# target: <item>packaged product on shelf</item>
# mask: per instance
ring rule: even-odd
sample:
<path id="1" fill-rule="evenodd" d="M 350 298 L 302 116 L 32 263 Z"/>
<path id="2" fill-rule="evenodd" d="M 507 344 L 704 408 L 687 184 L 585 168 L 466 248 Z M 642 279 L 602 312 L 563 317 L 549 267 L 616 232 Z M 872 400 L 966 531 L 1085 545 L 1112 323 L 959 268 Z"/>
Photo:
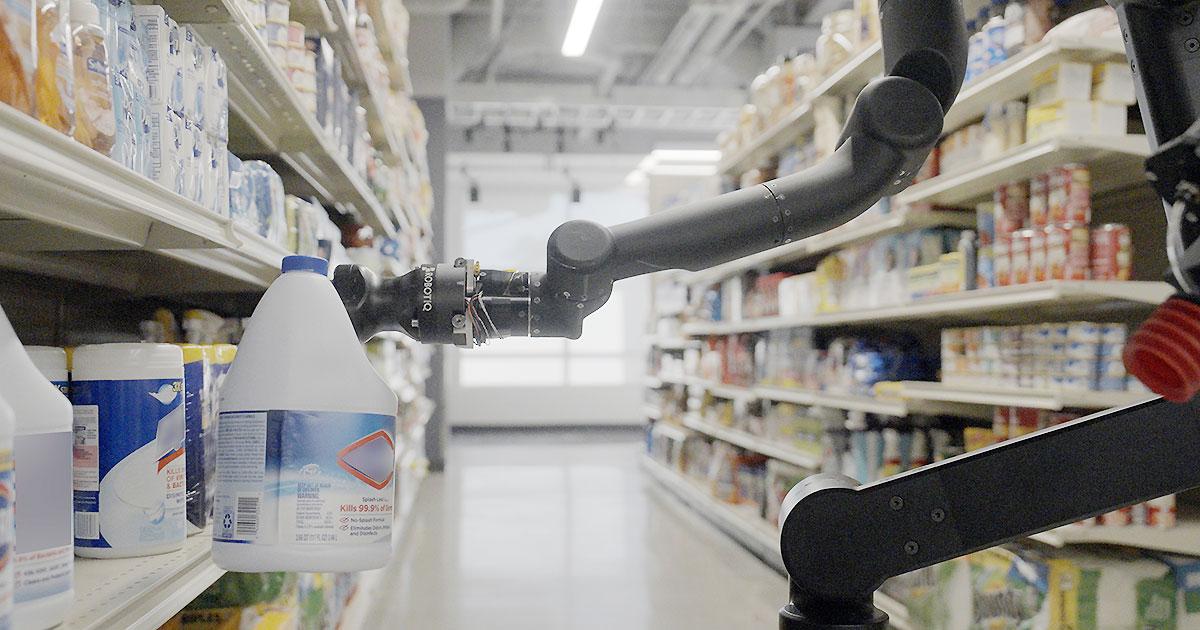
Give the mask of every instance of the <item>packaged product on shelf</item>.
<path id="1" fill-rule="evenodd" d="M 1045 230 L 1030 229 L 1031 235 L 1029 243 L 1029 282 L 1042 282 L 1048 279 L 1048 265 L 1047 236 Z"/>
<path id="2" fill-rule="evenodd" d="M 291 570 L 322 571 L 355 571 L 382 567 L 390 558 L 394 495 L 396 394 L 377 375 L 355 339 L 341 303 L 328 278 L 327 260 L 292 255 L 284 259 L 282 272 L 259 302 L 222 390 L 219 424 L 212 556 L 219 567 L 236 571 Z M 295 494 L 280 492 L 274 479 L 293 480 L 310 479 L 312 495 L 301 501 Z M 267 442 L 268 433 L 282 434 L 283 452 L 276 452 Z"/>
<path id="3" fill-rule="evenodd" d="M 169 108 L 163 102 L 150 105 L 147 118 L 148 124 L 147 176 L 176 194 L 183 195 L 188 191 L 185 182 L 189 160 L 183 148 L 187 139 L 184 122 L 179 114 Z"/>
<path id="4" fill-rule="evenodd" d="M 969 83 L 984 72 L 986 68 L 984 60 L 985 56 L 986 36 L 980 29 L 981 25 L 974 19 L 968 19 L 966 23 L 966 31 L 969 35 L 968 44 L 968 52 L 964 84 Z"/>
<path id="5" fill-rule="evenodd" d="M 206 505 L 206 488 L 211 482 L 212 471 L 206 470 L 205 437 L 207 408 L 212 402 L 206 398 L 209 394 L 208 383 L 211 368 L 210 361 L 211 356 L 205 347 L 193 344 L 181 345 L 183 356 L 183 403 L 185 419 L 185 429 L 184 446 L 186 451 L 185 472 L 185 511 L 187 522 L 187 535 L 191 536 L 201 532 L 209 522 L 209 510 L 211 506 Z"/>
<path id="6" fill-rule="evenodd" d="M 0 5 L 0 102 L 6 103 L 23 112 L 31 115 L 35 114 L 34 77 L 37 64 L 36 51 L 37 36 L 36 32 L 34 0 L 4 0 Z"/>
<path id="7" fill-rule="evenodd" d="M 999 238 L 1010 235 L 1026 226 L 1030 222 L 1031 206 L 1031 194 L 1029 182 L 1014 181 L 1001 186 L 994 195 L 995 223 L 995 231 Z"/>
<path id="8" fill-rule="evenodd" d="M 1011 239 L 1011 283 L 1015 285 L 1027 284 L 1031 282 L 1033 238 L 1035 230 L 1025 229 L 1013 233 Z"/>
<path id="9" fill-rule="evenodd" d="M 185 501 L 185 418 L 182 351 L 176 346 L 157 344 L 110 344 L 79 347 L 74 351 L 71 396 L 75 411 L 74 491 L 76 555 L 107 558 L 142 556 L 169 552 L 181 548 L 186 534 Z"/>
<path id="10" fill-rule="evenodd" d="M 268 25 L 273 24 L 281 24 L 287 26 L 291 21 L 290 10 L 291 0 L 266 0 L 266 21 Z"/>
<path id="11" fill-rule="evenodd" d="M 1091 275 L 1093 280 L 1131 280 L 1133 275 L 1132 264 L 1133 251 L 1131 230 L 1128 226 L 1120 224 L 1104 224 L 1093 229 L 1091 235 Z"/>
<path id="12" fill-rule="evenodd" d="M 1028 190 L 1029 226 L 1035 228 L 1044 228 L 1050 223 L 1049 204 L 1048 193 L 1049 195 L 1050 179 L 1049 174 L 1045 173 L 1034 176 L 1030 181 Z"/>
<path id="13" fill-rule="evenodd" d="M 1010 101 L 1005 104 L 1004 110 L 1007 127 L 1007 149 L 1012 149 L 1021 146 L 1026 143 L 1027 135 L 1027 108 L 1024 101 Z"/>
<path id="14" fill-rule="evenodd" d="M 15 412 L 0 396 L 0 490 L 4 491 L 0 505 L 0 583 L 0 627 L 13 628 L 14 602 L 14 555 L 15 539 L 14 516 L 14 479 L 13 438 L 15 423 Z"/>
<path id="15" fill-rule="evenodd" d="M 235 628 L 251 630 L 267 630 L 275 628 L 299 628 L 301 612 L 298 591 L 298 574 L 274 572 L 270 573 L 225 573 L 164 626 L 163 630 L 218 630 L 224 628 Z"/>
<path id="16" fill-rule="evenodd" d="M 214 139 L 224 143 L 228 141 L 228 70 L 226 64 L 215 48 L 209 47 L 205 50 L 208 57 L 206 65 L 206 75 L 204 91 L 205 99 L 203 118 L 206 124 L 205 131 Z"/>
<path id="17" fill-rule="evenodd" d="M 1091 204 L 1092 178 L 1088 167 L 1078 164 L 1068 164 L 1049 170 L 1047 195 L 1049 224 L 1070 223 L 1090 225 L 1092 209 Z"/>
<path id="18" fill-rule="evenodd" d="M 75 138 L 83 144 L 105 155 L 109 155 L 115 142 L 116 126 L 106 33 L 102 22 L 99 8 L 89 1 L 71 2 L 72 50 L 74 69 L 76 112 Z"/>
<path id="19" fill-rule="evenodd" d="M 765 519 L 774 526 L 778 527 L 781 508 L 784 499 L 790 490 L 813 473 L 778 460 L 771 459 L 766 462 L 766 479 L 765 483 L 767 495 L 765 503 Z"/>
<path id="20" fill-rule="evenodd" d="M 1090 278 L 1090 233 L 1086 225 L 1066 223 L 1044 227 L 1046 252 L 1044 277 L 1048 280 L 1086 280 Z"/>
<path id="21" fill-rule="evenodd" d="M 1127 106 L 1136 105 L 1136 91 L 1134 79 L 1131 67 L 1127 63 L 1117 62 L 1102 62 L 1095 65 L 1093 69 L 1093 85 L 1092 96 L 1095 101 L 1105 103 Z"/>
<path id="22" fill-rule="evenodd" d="M 1096 129 L 1093 123 L 1094 112 L 1093 103 L 1087 100 L 1068 100 L 1046 105 L 1030 106 L 1027 113 L 1026 133 L 1028 142 L 1032 143 L 1066 135 L 1084 135 L 1094 133 L 1113 133 L 1111 129 Z M 1123 128 L 1119 133 L 1124 134 Z"/>
<path id="23" fill-rule="evenodd" d="M 44 124 L 69 136 L 73 136 L 75 121 L 74 72 L 72 58 L 71 31 L 68 0 L 36 0 L 37 50 L 37 63 L 34 80 L 35 109 L 39 120 Z"/>
<path id="24" fill-rule="evenodd" d="M 129 0 L 109 0 L 109 18 L 114 27 L 115 38 L 110 41 L 112 65 L 112 88 L 116 130 L 111 157 L 132 171 L 144 174 L 148 173 L 147 156 L 147 103 L 148 85 L 146 75 L 146 64 L 136 27 L 132 4 Z"/>
<path id="25" fill-rule="evenodd" d="M 182 113 L 185 118 L 202 129 L 206 123 L 205 116 L 207 98 L 205 92 L 208 75 L 208 50 L 197 32 L 189 25 L 184 25 L 180 28 L 182 49 L 180 55 L 183 72 L 183 106 Z"/>
<path id="26" fill-rule="evenodd" d="M 183 112 L 184 88 L 182 47 L 180 27 L 167 15 L 160 5 L 137 5 L 132 8 L 146 66 L 147 90 L 149 105 L 154 108 L 161 107 L 178 112 Z"/>
<path id="27" fill-rule="evenodd" d="M 1068 101 L 1076 101 L 1087 102 L 1092 100 L 1093 68 L 1089 63 L 1062 61 L 1034 76 L 1028 102 L 1031 108 L 1057 104 Z"/>
<path id="28" fill-rule="evenodd" d="M 60 348 L 23 348 L 4 312 L 0 308 L 0 396 L 11 408 L 15 425 L 10 433 L 16 459 L 10 462 L 19 468 L 21 483 L 14 489 L 11 478 L 7 486 L 21 506 L 11 518 L 20 534 L 14 548 L 8 540 L 8 565 L 14 567 L 11 586 L 15 591 L 14 628 L 49 628 L 62 622 L 73 599 L 72 508 L 72 416 L 71 407 L 61 390 L 67 385 L 66 353 Z"/>
<path id="29" fill-rule="evenodd" d="M 851 10 L 841 10 L 825 15 L 822 20 L 821 33 L 817 41 L 815 50 L 818 67 L 822 75 L 827 76 L 845 64 L 854 53 L 857 47 L 857 40 L 860 31 L 855 13 Z"/>

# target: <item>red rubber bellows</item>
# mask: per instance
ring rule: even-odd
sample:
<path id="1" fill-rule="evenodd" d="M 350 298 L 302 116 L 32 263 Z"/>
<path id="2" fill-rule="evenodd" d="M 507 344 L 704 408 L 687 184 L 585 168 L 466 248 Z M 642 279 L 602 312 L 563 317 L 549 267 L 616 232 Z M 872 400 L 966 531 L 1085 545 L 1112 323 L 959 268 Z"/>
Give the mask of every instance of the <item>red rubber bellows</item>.
<path id="1" fill-rule="evenodd" d="M 1130 339 L 1123 357 L 1127 372 L 1136 377 L 1154 392 L 1173 402 L 1182 403 L 1191 400 L 1200 390 L 1200 305 L 1180 297 L 1172 297 L 1157 309 L 1154 313 Z"/>

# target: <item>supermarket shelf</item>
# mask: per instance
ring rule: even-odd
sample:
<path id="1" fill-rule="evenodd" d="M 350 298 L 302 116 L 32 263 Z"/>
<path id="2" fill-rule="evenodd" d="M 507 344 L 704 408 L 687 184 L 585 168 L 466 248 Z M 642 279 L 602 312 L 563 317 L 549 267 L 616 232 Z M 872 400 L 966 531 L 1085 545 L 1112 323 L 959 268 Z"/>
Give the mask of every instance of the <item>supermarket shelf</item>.
<path id="1" fill-rule="evenodd" d="M 806 100 L 766 130 L 747 146 L 720 162 L 718 168 L 723 173 L 739 174 L 774 156 L 814 127 L 812 101 L 819 97 L 833 95 L 842 96 L 865 85 L 874 77 L 883 74 L 883 60 L 881 43 L 877 42 L 852 57 L 848 62 L 817 86 Z"/>
<path id="2" fill-rule="evenodd" d="M 657 421 L 652 424 L 655 434 L 665 436 L 677 440 L 684 440 L 690 435 L 686 430 L 671 423 L 662 421 Z"/>
<path id="3" fill-rule="evenodd" d="M 906 381 L 899 384 L 895 391 L 905 399 L 940 401 L 979 405 L 1014 406 L 1059 411 L 1069 408 L 1101 410 L 1132 405 L 1154 398 L 1152 394 L 1129 392 L 1058 391 L 1010 388 L 962 387 L 935 382 L 920 382 Z"/>
<path id="4" fill-rule="evenodd" d="M 683 325 L 684 333 L 695 336 L 722 335 L 802 327 L 822 327 L 904 321 L 980 323 L 991 321 L 1021 321 L 1035 319 L 1096 316 L 1096 307 L 1103 305 L 1145 307 L 1158 305 L 1174 292 L 1168 284 L 1159 282 L 1053 281 L 1026 285 L 977 290 L 921 299 L 897 306 L 796 317 L 776 317 L 734 322 L 696 323 Z"/>
<path id="5" fill-rule="evenodd" d="M 697 341 L 679 336 L 671 337 L 656 336 L 650 338 L 649 343 L 652 347 L 662 350 L 685 350 L 698 345 Z"/>
<path id="6" fill-rule="evenodd" d="M 928 203 L 941 206 L 962 206 L 989 199 L 997 188 L 1008 182 L 1028 179 L 1054 167 L 1069 163 L 1083 163 L 1092 169 L 1093 194 L 1099 194 L 1145 182 L 1144 162 L 1151 152 L 1145 135 L 1065 135 L 1014 148 L 991 160 L 968 168 L 958 169 L 912 186 L 895 197 L 894 202 L 902 204 Z"/>
<path id="7" fill-rule="evenodd" d="M 756 393 L 752 388 L 724 384 L 696 378 L 688 379 L 688 385 L 703 389 L 716 397 L 725 399 L 736 400 L 753 400 L 758 398 Z"/>
<path id="8" fill-rule="evenodd" d="M 1124 43 L 1119 38 L 1094 38 L 1090 39 L 1054 37 L 1046 40 L 1023 51 L 1018 55 L 1002 64 L 989 70 L 964 87 L 954 105 L 945 116 L 944 129 L 951 131 L 982 118 L 989 105 L 1027 97 L 1031 90 L 1033 78 L 1043 71 L 1063 61 L 1075 61 L 1092 63 L 1110 60 L 1125 59 Z"/>
<path id="9" fill-rule="evenodd" d="M 210 533 L 206 531 L 188 538 L 182 550 L 166 554 L 147 557 L 122 559 L 75 559 L 75 599 L 63 627 L 74 630 L 116 628 L 157 628 L 166 622 L 225 572 L 212 563 Z"/>
<path id="10" fill-rule="evenodd" d="M 643 416 L 649 420 L 659 420 L 661 417 L 661 410 L 657 406 L 648 404 L 643 406 L 642 410 Z"/>
<path id="11" fill-rule="evenodd" d="M 325 31 L 326 35 L 334 45 L 339 59 L 343 61 L 346 81 L 351 88 L 357 88 L 367 97 L 362 100 L 362 105 L 366 108 L 369 122 L 369 131 L 377 147 L 384 151 L 394 162 L 402 157 L 406 150 L 396 131 L 388 122 L 392 119 L 387 115 L 390 108 L 386 100 L 386 86 L 380 86 L 371 82 L 368 78 L 366 67 L 357 44 L 356 25 L 352 23 L 346 7 L 341 0 L 316 0 L 322 3 L 331 14 L 332 29 Z"/>
<path id="12" fill-rule="evenodd" d="M 231 123 L 231 151 L 248 155 L 278 155 L 325 202 L 346 211 L 355 211 L 380 234 L 393 238 L 397 235 L 394 222 L 361 175 L 341 154 L 304 106 L 284 73 L 276 64 L 265 43 L 234 0 L 215 0 L 205 5 L 221 8 L 194 25 L 206 42 L 218 50 L 229 66 L 229 88 Z M 193 10 L 178 8 L 188 2 L 174 0 L 163 3 L 177 21 L 184 22 Z"/>
<path id="13" fill-rule="evenodd" d="M 1175 528 L 1160 528 L 1144 526 L 1091 526 L 1069 525 L 1032 536 L 1031 539 L 1056 547 L 1075 544 L 1101 544 L 1125 546 L 1134 548 L 1193 556 L 1200 556 L 1200 521 L 1181 520 Z"/>
<path id="14" fill-rule="evenodd" d="M 778 532 L 751 510 L 718 501 L 700 484 L 657 462 L 648 456 L 642 456 L 642 467 L 652 478 L 686 505 L 711 522 L 781 574 L 786 575 L 780 555 Z M 891 627 L 900 630 L 914 630 L 904 605 L 889 597 L 876 593 L 875 605 L 891 616 Z"/>
<path id="15" fill-rule="evenodd" d="M 6 166 L 0 170 L 0 187 L 9 192 L 0 202 L 0 249 L 8 253 L 1 264 L 55 275 L 56 266 L 73 279 L 145 294 L 263 289 L 278 273 L 280 260 L 287 252 L 215 213 L 130 170 L 8 106 L 0 104 L 0 160 Z M 162 256 L 187 263 L 187 286 L 180 285 Z"/>
<path id="16" fill-rule="evenodd" d="M 801 259 L 826 253 L 850 245 L 899 233 L 940 226 L 949 226 L 966 228 L 975 227 L 977 219 L 973 213 L 954 211 L 920 211 L 900 210 L 881 217 L 865 217 L 833 230 L 701 271 L 685 275 L 681 279 L 690 284 L 704 284 L 718 281 L 741 273 L 748 270 Z"/>
<path id="17" fill-rule="evenodd" d="M 781 573 L 785 572 L 780 555 L 778 533 L 764 520 L 759 517 L 751 508 L 724 503 L 717 500 L 698 482 L 694 481 L 644 455 L 641 467 L 669 491 L 768 564 Z"/>
<path id="18" fill-rule="evenodd" d="M 755 387 L 754 392 L 760 399 L 810 406 L 815 406 L 899 417 L 907 416 L 910 410 L 903 400 L 887 400 L 869 396 L 861 396 L 775 387 Z"/>
<path id="19" fill-rule="evenodd" d="M 802 451 L 798 449 L 774 443 L 769 439 L 752 435 L 743 431 L 718 426 L 704 421 L 692 414 L 684 416 L 684 426 L 719 440 L 733 444 L 754 452 L 810 470 L 819 470 L 821 465 L 820 457 Z"/>
<path id="20" fill-rule="evenodd" d="M 337 30 L 338 26 L 335 22 L 327 0 L 291 0 L 289 12 L 289 19 L 303 24 L 310 29 L 314 29 L 319 32 L 326 33 Z"/>

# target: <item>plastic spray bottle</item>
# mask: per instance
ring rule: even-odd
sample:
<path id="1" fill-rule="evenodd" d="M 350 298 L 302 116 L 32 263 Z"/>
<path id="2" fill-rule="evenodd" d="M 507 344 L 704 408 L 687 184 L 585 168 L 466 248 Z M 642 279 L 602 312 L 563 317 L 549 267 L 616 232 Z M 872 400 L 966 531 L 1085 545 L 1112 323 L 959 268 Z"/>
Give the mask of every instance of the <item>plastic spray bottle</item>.
<path id="1" fill-rule="evenodd" d="M 274 281 L 255 310 L 220 395 L 213 529 L 213 559 L 219 567 L 238 572 L 289 571 L 318 572 L 349 572 L 383 567 L 390 558 L 394 493 L 396 396 L 375 372 L 362 349 L 342 303 L 327 276 L 329 263 L 319 258 L 292 256 L 283 259 L 282 275 Z"/>
<path id="2" fill-rule="evenodd" d="M 37 630 L 53 627 L 63 621 L 73 599 L 72 476 L 73 440 L 73 415 L 71 405 L 55 384 L 37 368 L 24 349 L 4 313 L 0 308 L 0 395 L 15 412 L 15 479 L 26 487 L 23 495 L 18 487 L 16 518 L 17 541 L 14 552 L 15 578 L 15 628 Z M 5 431 L 0 421 L 0 452 L 9 447 L 2 446 Z M 0 470 L 0 480 L 6 474 Z"/>

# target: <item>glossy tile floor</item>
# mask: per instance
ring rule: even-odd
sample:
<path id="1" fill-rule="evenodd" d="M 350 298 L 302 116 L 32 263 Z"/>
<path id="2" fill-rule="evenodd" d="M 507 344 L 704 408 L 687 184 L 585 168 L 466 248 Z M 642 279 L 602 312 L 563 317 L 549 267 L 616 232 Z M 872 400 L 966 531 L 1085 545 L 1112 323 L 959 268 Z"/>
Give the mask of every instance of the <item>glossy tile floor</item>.
<path id="1" fill-rule="evenodd" d="M 373 606 L 371 627 L 411 630 L 739 630 L 776 628 L 776 612 L 786 596 L 786 580 L 655 485 L 636 465 L 641 451 L 637 433 L 577 433 L 457 435 L 452 439 L 447 473 L 429 478 L 419 499 L 414 527 L 385 579 L 384 591 L 394 594 Z"/>

